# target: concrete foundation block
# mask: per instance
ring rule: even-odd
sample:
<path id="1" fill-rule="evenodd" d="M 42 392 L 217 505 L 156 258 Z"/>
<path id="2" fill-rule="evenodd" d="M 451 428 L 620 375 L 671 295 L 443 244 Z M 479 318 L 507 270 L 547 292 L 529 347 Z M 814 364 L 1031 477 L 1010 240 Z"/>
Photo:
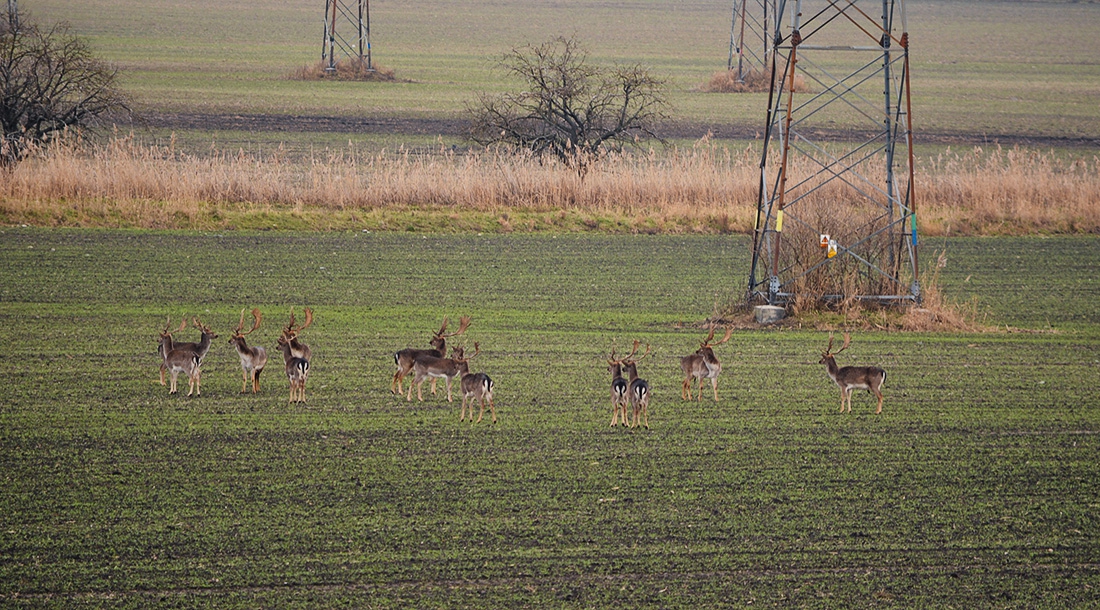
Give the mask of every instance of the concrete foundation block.
<path id="1" fill-rule="evenodd" d="M 754 306 L 754 314 L 756 322 L 762 325 L 766 325 L 774 323 L 784 319 L 787 315 L 786 310 L 782 307 L 767 305 Z"/>

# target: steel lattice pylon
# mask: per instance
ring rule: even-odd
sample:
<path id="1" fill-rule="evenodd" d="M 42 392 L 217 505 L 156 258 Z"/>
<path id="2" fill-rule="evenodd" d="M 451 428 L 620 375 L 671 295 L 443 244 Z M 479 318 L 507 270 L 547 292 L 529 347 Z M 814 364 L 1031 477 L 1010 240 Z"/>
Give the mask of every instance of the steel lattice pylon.
<path id="1" fill-rule="evenodd" d="M 371 60 L 369 0 L 355 0 L 354 6 L 341 0 L 325 0 L 324 34 L 322 48 L 322 63 L 327 62 L 326 70 L 335 72 L 337 61 L 336 56 L 338 52 L 349 58 L 356 58 L 360 63 L 364 63 L 367 70 L 373 70 L 373 65 Z M 338 27 L 355 31 L 357 38 L 351 40 L 338 32 Z"/>
<path id="2" fill-rule="evenodd" d="M 744 82 L 747 75 L 755 71 L 763 75 L 770 69 L 772 48 L 776 21 L 777 0 L 734 0 L 732 14 L 728 64 L 726 69 L 737 72 L 737 82 Z"/>
<path id="3" fill-rule="evenodd" d="M 900 303 L 920 301 L 914 197 L 908 37 L 903 0 L 776 0 L 772 51 L 770 58 L 772 79 L 761 164 L 757 214 L 747 300 L 777 305 L 804 294 L 818 300 L 858 299 Z"/>

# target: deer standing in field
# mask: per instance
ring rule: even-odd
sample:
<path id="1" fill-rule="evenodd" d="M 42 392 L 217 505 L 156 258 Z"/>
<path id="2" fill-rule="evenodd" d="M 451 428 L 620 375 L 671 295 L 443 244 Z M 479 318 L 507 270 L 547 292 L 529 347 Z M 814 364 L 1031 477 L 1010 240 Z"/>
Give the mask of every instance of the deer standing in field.
<path id="1" fill-rule="evenodd" d="M 289 382 L 290 394 L 288 402 L 305 402 L 305 386 L 310 368 L 310 363 L 308 359 L 295 355 L 291 343 L 292 339 L 288 339 L 285 334 L 278 338 L 277 343 L 278 347 L 283 354 L 286 374 Z"/>
<path id="2" fill-rule="evenodd" d="M 622 360 L 615 359 L 615 350 L 613 347 L 608 361 L 608 372 L 612 374 L 611 391 L 611 401 L 613 416 L 609 427 L 613 427 L 620 423 L 625 426 L 628 425 L 627 411 L 629 402 L 628 393 L 628 382 L 623 378 L 622 371 Z"/>
<path id="3" fill-rule="evenodd" d="M 637 362 L 643 359 L 650 351 L 650 345 L 646 344 L 646 352 L 640 357 L 635 360 L 634 356 L 641 342 L 635 339 L 632 352 L 622 362 L 624 370 L 628 376 L 628 393 L 633 413 L 633 417 L 629 427 L 635 428 L 641 421 L 640 414 L 644 419 L 644 425 L 648 430 L 648 405 L 650 397 L 650 387 L 646 380 L 639 378 L 636 366 Z"/>
<path id="4" fill-rule="evenodd" d="M 445 317 L 441 327 L 433 336 L 430 341 L 431 349 L 422 349 L 406 348 L 394 353 L 394 361 L 397 369 L 391 383 L 391 393 L 398 395 L 403 394 L 402 380 L 413 370 L 413 364 L 416 358 L 422 356 L 430 356 L 442 358 L 446 355 L 446 339 L 463 334 L 469 326 L 472 318 L 466 317 L 460 318 L 460 326 L 457 332 L 445 335 L 449 320 Z M 436 383 L 436 378 L 431 379 L 431 393 L 435 395 Z"/>
<path id="5" fill-rule="evenodd" d="M 413 382 L 409 385 L 407 400 L 411 401 L 413 386 L 417 389 L 418 400 L 423 401 L 422 392 L 422 386 L 424 381 L 430 378 L 435 379 L 441 378 L 445 379 L 447 390 L 447 402 L 453 402 L 451 390 L 451 383 L 454 378 L 460 375 L 460 363 L 464 358 L 464 350 L 462 346 L 457 346 L 452 349 L 452 354 L 450 358 L 445 358 L 428 355 L 422 355 L 414 359 L 413 366 L 414 377 Z"/>
<path id="6" fill-rule="evenodd" d="M 186 318 L 182 319 L 180 327 L 173 331 L 171 330 L 170 315 L 166 321 L 166 327 L 161 331 L 158 343 L 158 353 L 161 357 L 161 363 L 159 368 L 160 378 L 160 383 L 162 386 L 166 385 L 167 359 L 167 355 L 174 347 L 173 333 L 182 331 L 186 326 Z"/>
<path id="7" fill-rule="evenodd" d="M 721 371 L 721 364 L 714 354 L 713 348 L 726 342 L 730 339 L 733 329 L 729 327 L 723 339 L 714 344 L 710 343 L 715 333 L 716 328 L 712 327 L 707 337 L 701 344 L 700 348 L 692 354 L 681 358 L 681 367 L 685 377 L 682 383 L 682 399 L 692 400 L 691 386 L 693 380 L 698 380 L 696 392 L 696 399 L 701 401 L 701 390 L 703 379 L 710 379 L 714 395 L 714 401 L 718 401 L 717 388 L 717 382 L 718 376 Z"/>
<path id="8" fill-rule="evenodd" d="M 469 369 L 469 362 L 480 353 L 479 343 L 475 342 L 475 353 L 467 358 L 463 358 L 458 361 L 461 378 L 461 387 L 463 394 L 463 400 L 460 412 L 460 421 L 464 421 L 466 410 L 467 400 L 469 400 L 469 416 L 471 422 L 479 424 L 482 419 L 487 401 L 491 412 L 493 424 L 497 422 L 493 397 L 494 383 L 488 375 L 482 372 L 470 374 Z M 475 400 L 480 403 L 480 409 L 479 416 L 476 422 L 473 417 L 473 409 Z"/>
<path id="9" fill-rule="evenodd" d="M 845 332 L 843 346 L 836 352 L 832 354 L 833 336 L 831 332 L 828 345 L 819 362 L 826 365 L 828 376 L 840 387 L 841 397 L 841 412 L 845 412 L 845 403 L 847 403 L 847 411 L 851 413 L 851 394 L 853 389 L 865 389 L 876 396 L 878 400 L 876 414 L 882 413 L 883 395 L 880 389 L 886 378 L 886 373 L 883 368 L 872 366 L 846 366 L 839 369 L 833 357 L 850 346 L 850 334 Z"/>
<path id="10" fill-rule="evenodd" d="M 249 331 L 243 332 L 245 313 L 242 309 L 240 320 L 229 341 L 236 349 L 239 355 L 243 372 L 242 393 L 246 392 L 250 380 L 252 384 L 252 392 L 256 394 L 259 390 L 259 377 L 267 362 L 267 354 L 264 348 L 260 346 L 249 347 L 244 337 L 260 327 L 262 317 L 258 308 L 251 311 L 255 323 Z"/>
<path id="11" fill-rule="evenodd" d="M 298 341 L 298 335 L 301 331 L 307 328 L 312 324 L 313 318 L 312 310 L 309 307 L 305 308 L 305 323 L 300 326 L 296 325 L 295 315 L 292 306 L 290 314 L 290 320 L 287 326 L 283 327 L 281 338 L 285 339 L 290 349 L 293 356 L 307 361 L 311 361 L 311 350 L 309 346 Z"/>
<path id="12" fill-rule="evenodd" d="M 209 349 L 213 339 L 219 337 L 212 330 L 201 323 L 198 319 L 194 318 L 193 323 L 202 333 L 200 343 L 183 343 L 175 344 L 165 357 L 165 364 L 170 376 L 170 394 L 177 393 L 177 378 L 179 373 L 183 372 L 188 376 L 189 384 L 189 395 L 201 395 L 200 385 L 201 381 L 201 368 L 202 361 Z"/>

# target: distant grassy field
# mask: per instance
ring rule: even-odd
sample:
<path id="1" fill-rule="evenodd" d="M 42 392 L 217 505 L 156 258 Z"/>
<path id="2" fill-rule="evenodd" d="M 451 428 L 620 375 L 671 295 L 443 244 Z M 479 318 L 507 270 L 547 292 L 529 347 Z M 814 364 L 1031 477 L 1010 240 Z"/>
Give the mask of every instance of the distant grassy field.
<path id="1" fill-rule="evenodd" d="M 764 95 L 708 95 L 696 89 L 727 64 L 731 3 L 723 1 L 664 2 L 653 0 L 622 2 L 447 2 L 440 0 L 372 3 L 373 59 L 396 72 L 402 82 L 379 84 L 296 82 L 285 78 L 297 67 L 320 60 L 322 3 L 257 2 L 200 0 L 184 3 L 167 0 L 87 0 L 76 4 L 60 0 L 36 0 L 20 6 L 41 18 L 69 20 L 76 32 L 89 37 L 97 51 L 126 70 L 123 82 L 145 110 L 163 112 L 457 117 L 478 92 L 514 87 L 492 68 L 492 61 L 514 46 L 575 34 L 590 47 L 595 61 L 642 62 L 667 78 L 676 119 L 705 123 L 752 125 L 763 122 Z M 1100 4 L 1079 2 L 1041 2 L 914 0 L 907 2 L 912 42 L 914 109 L 917 133 L 1100 139 L 1100 61 L 1100 39 L 1071 33 L 1100 28 Z M 285 139 L 307 139 L 313 136 L 287 133 Z"/>
<path id="2" fill-rule="evenodd" d="M 10 607 L 257 607 L 718 607 L 722 606 L 1048 608 L 1087 607 L 1100 584 L 1097 483 L 1100 470 L 1100 319 L 1097 238 L 946 239 L 925 246 L 948 251 L 942 282 L 958 299 L 977 298 L 990 323 L 1043 331 L 962 335 L 858 333 L 840 363 L 878 364 L 889 371 L 884 412 L 876 417 L 867 394 L 855 395 L 853 414 L 838 414 L 839 396 L 817 361 L 826 334 L 801 330 L 741 331 L 717 351 L 724 364 L 719 402 L 681 403 L 677 356 L 695 349 L 704 334 L 696 325 L 743 287 L 748 244 L 743 236 L 468 235 L 227 233 L 0 229 L 0 320 L 6 388 L 0 407 L 0 601 Z M 499 425 L 458 424 L 458 406 L 439 398 L 409 403 L 388 393 L 393 349 L 422 345 L 444 315 L 475 318 L 464 342 L 483 346 L 475 365 L 497 380 Z M 226 342 L 241 308 L 259 306 L 267 320 L 251 338 L 269 348 L 291 305 L 314 307 L 317 322 L 302 335 L 316 353 L 305 406 L 286 405 L 286 381 L 275 363 L 263 374 L 261 395 L 239 395 L 238 359 Z M 168 316 L 198 315 L 220 333 L 204 366 L 202 398 L 171 397 L 157 382 L 156 334 Z M 650 431 L 610 430 L 605 355 L 637 337 L 657 350 L 639 367 L 655 388 Z"/>

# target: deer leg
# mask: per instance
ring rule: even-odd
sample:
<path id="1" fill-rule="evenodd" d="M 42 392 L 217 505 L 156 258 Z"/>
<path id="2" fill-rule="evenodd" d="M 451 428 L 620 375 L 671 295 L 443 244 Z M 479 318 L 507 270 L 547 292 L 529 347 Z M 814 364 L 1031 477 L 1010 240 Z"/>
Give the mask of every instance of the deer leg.
<path id="1" fill-rule="evenodd" d="M 492 421 L 494 424 L 498 422 L 495 414 L 495 407 L 493 399 L 490 394 L 488 401 L 491 413 Z"/>
<path id="2" fill-rule="evenodd" d="M 448 402 L 453 402 L 452 398 L 451 387 L 451 378 L 446 376 L 445 381 L 446 379 L 447 398 Z M 434 383 L 434 377 L 433 379 L 433 385 Z"/>
<path id="3" fill-rule="evenodd" d="M 254 369 L 252 374 L 253 390 L 254 394 L 259 392 L 259 377 L 262 369 Z"/>
<path id="4" fill-rule="evenodd" d="M 433 396 L 434 395 L 436 394 L 436 390 L 437 378 L 433 377 L 430 380 L 430 392 Z"/>
<path id="5" fill-rule="evenodd" d="M 196 396 L 201 395 L 201 370 L 196 369 L 195 374 L 195 384 Z"/>
<path id="6" fill-rule="evenodd" d="M 485 408 L 485 401 L 484 397 L 480 397 L 480 410 L 478 420 L 474 423 L 479 423 L 482 421 Z M 472 408 L 471 410 L 471 420 L 472 418 Z"/>
<path id="7" fill-rule="evenodd" d="M 162 386 L 166 385 L 165 375 L 167 366 L 162 362 L 160 366 L 160 383 Z"/>
<path id="8" fill-rule="evenodd" d="M 711 380 L 713 392 L 714 394 L 714 399 L 716 403 L 718 402 L 717 385 L 717 377 L 713 377 Z"/>
<path id="9" fill-rule="evenodd" d="M 683 380 L 682 385 L 682 400 L 690 400 L 690 385 L 691 377 L 689 376 Z"/>
<path id="10" fill-rule="evenodd" d="M 170 377 L 170 394 L 175 394 L 177 391 L 177 383 L 178 371 L 172 370 Z"/>
<path id="11" fill-rule="evenodd" d="M 704 379 L 703 377 L 699 377 L 697 382 L 696 395 L 696 400 L 701 402 L 702 386 Z"/>
<path id="12" fill-rule="evenodd" d="M 877 414 L 881 413 L 882 409 L 883 399 L 883 395 L 881 391 L 877 387 L 874 392 L 878 400 L 878 403 L 876 413 Z"/>

